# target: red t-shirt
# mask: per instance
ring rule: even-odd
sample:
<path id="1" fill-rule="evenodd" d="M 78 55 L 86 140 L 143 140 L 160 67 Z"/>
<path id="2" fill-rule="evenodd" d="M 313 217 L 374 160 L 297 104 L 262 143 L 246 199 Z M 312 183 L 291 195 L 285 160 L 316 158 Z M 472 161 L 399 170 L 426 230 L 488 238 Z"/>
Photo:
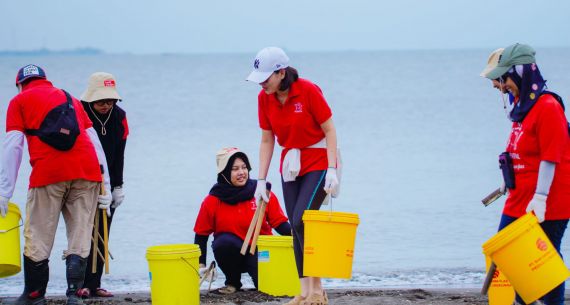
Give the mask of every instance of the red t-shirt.
<path id="1" fill-rule="evenodd" d="M 196 234 L 208 236 L 213 233 L 215 235 L 222 233 L 231 233 L 245 240 L 248 229 L 257 207 L 254 198 L 233 205 L 223 202 L 216 196 L 208 195 L 202 203 L 195 225 L 194 230 Z M 272 228 L 277 227 L 288 220 L 281 209 L 278 199 L 272 192 L 270 199 L 266 207 L 265 220 L 262 224 L 260 235 L 272 235 Z"/>
<path id="2" fill-rule="evenodd" d="M 507 149 L 512 159 L 515 172 L 515 189 L 509 190 L 509 195 L 505 204 L 503 213 L 512 217 L 519 217 L 525 214 L 526 207 L 531 200 L 535 192 L 538 178 L 539 165 L 542 160 L 556 163 L 554 178 L 547 199 L 546 220 L 570 219 L 570 137 L 568 133 L 567 121 L 562 107 L 551 95 L 545 94 L 540 97 L 534 106 L 521 123 L 514 122 L 508 144 Z"/>
<path id="3" fill-rule="evenodd" d="M 79 135 L 73 147 L 67 151 L 60 151 L 41 141 L 39 137 L 26 135 L 32 169 L 29 188 L 40 187 L 55 183 L 77 179 L 81 179 L 98 182 L 102 180 L 97 156 L 94 148 L 85 129 L 91 127 L 92 124 L 79 101 L 73 97 L 73 102 L 80 131 Z M 66 101 L 66 96 L 60 89 L 56 88 L 48 80 L 34 80 L 25 86 L 22 92 L 13 98 L 8 106 L 6 122 L 6 132 L 16 130 L 24 133 L 26 129 L 38 129 L 49 111 Z"/>
<path id="4" fill-rule="evenodd" d="M 284 104 L 280 103 L 275 94 L 267 95 L 262 89 L 258 96 L 258 112 L 260 127 L 265 130 L 270 130 L 275 134 L 278 144 L 284 148 L 281 155 L 281 168 L 283 159 L 289 149 L 294 148 L 301 149 L 301 167 L 299 177 L 308 172 L 327 169 L 328 165 L 326 149 L 322 148 L 305 148 L 321 141 L 325 136 L 320 125 L 332 117 L 332 113 L 319 87 L 306 79 L 300 78 L 290 86 L 288 97 Z"/>

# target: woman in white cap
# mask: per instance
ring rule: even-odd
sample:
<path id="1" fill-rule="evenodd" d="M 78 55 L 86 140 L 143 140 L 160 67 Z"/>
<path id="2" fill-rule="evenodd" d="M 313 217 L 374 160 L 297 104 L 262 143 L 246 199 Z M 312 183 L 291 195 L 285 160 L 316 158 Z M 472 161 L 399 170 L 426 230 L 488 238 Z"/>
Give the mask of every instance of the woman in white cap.
<path id="1" fill-rule="evenodd" d="M 101 142 L 107 161 L 109 171 L 111 191 L 113 200 L 111 207 L 111 215 L 108 220 L 107 225 L 109 231 L 117 207 L 124 201 L 123 182 L 124 154 L 129 130 L 125 111 L 116 104 L 122 99 L 117 92 L 115 79 L 113 75 L 105 72 L 96 72 L 91 75 L 88 82 L 88 87 L 81 97 L 83 107 L 91 120 Z M 78 295 L 85 298 L 90 297 L 113 297 L 112 293 L 101 287 L 101 279 L 104 265 L 104 261 L 97 255 L 97 264 L 96 273 L 92 273 L 93 253 L 91 248 L 86 270 L 84 288 L 78 291 Z M 99 221 L 98 230 L 101 237 L 104 233 L 103 222 Z M 103 249 L 103 243 L 99 241 L 98 249 Z"/>
<path id="2" fill-rule="evenodd" d="M 482 75 L 493 81 L 494 86 L 504 94 L 508 93 L 514 106 L 507 115 L 513 123 L 505 154 L 501 154 L 504 183 L 509 194 L 504 207 L 499 229 L 500 230 L 527 213 L 534 212 L 542 228 L 559 253 L 562 238 L 570 218 L 570 148 L 569 126 L 564 111 L 564 105 L 561 98 L 556 94 L 546 90 L 546 82 L 543 78 L 535 61 L 535 52 L 529 45 L 515 44 L 506 48 L 499 54 L 497 62 L 492 64 L 490 68 L 483 71 Z M 564 281 L 541 299 L 547 305 L 564 305 Z M 521 298 L 517 296 L 517 302 L 525 304 Z"/>
<path id="3" fill-rule="evenodd" d="M 299 78 L 297 70 L 289 66 L 289 58 L 282 49 L 275 47 L 267 47 L 258 52 L 253 64 L 253 70 L 246 79 L 259 84 L 262 88 L 258 96 L 258 109 L 259 123 L 262 130 L 260 149 L 260 162 L 259 177 L 256 193 L 256 198 L 262 197 L 266 201 L 265 183 L 276 140 L 283 149 L 281 155 L 281 168 L 283 193 L 287 213 L 293 229 L 294 250 L 298 274 L 301 280 L 301 295 L 294 297 L 288 304 L 319 305 L 328 303 L 328 298 L 323 289 L 320 278 L 303 276 L 303 255 L 304 229 L 302 217 L 305 210 L 318 210 L 328 193 L 335 195 L 338 185 L 337 170 L 337 139 L 331 111 L 319 87 L 308 80 Z"/>
<path id="4" fill-rule="evenodd" d="M 247 156 L 236 147 L 224 148 L 217 153 L 217 182 L 203 201 L 194 227 L 195 235 L 195 244 L 199 245 L 201 252 L 199 260 L 201 276 L 206 268 L 207 244 L 210 233 L 214 235 L 212 247 L 216 262 L 226 277 L 225 286 L 216 291 L 222 294 L 231 294 L 237 291 L 242 287 L 241 274 L 247 272 L 251 277 L 256 288 L 258 284 L 257 259 L 257 251 L 253 256 L 247 250 L 246 255 L 242 255 L 240 251 L 247 234 L 248 229 L 257 207 L 254 195 L 257 182 L 249 178 L 250 164 Z M 270 192 L 270 199 L 267 203 L 265 220 L 262 225 L 260 235 L 271 235 L 274 228 L 280 235 L 291 235 L 291 227 L 281 208 L 276 196 Z"/>

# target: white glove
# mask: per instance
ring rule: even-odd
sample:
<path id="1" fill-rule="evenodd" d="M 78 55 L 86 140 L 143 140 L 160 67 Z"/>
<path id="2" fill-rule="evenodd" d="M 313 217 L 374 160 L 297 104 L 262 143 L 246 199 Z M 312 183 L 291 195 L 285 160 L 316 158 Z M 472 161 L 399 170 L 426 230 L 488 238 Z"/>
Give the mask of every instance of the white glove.
<path id="1" fill-rule="evenodd" d="M 328 195 L 330 193 L 338 186 L 339 182 L 337 177 L 337 173 L 335 168 L 329 167 L 326 174 L 325 178 L 325 182 L 324 189 Z"/>
<path id="2" fill-rule="evenodd" d="M 269 202 L 269 199 L 267 194 L 266 183 L 265 179 L 261 179 L 257 181 L 257 185 L 254 195 L 257 203 L 261 197 L 265 202 Z"/>
<path id="3" fill-rule="evenodd" d="M 538 219 L 539 223 L 541 223 L 545 220 L 546 204 L 547 196 L 545 195 L 535 193 L 535 194 L 532 199 L 529 203 L 526 209 L 526 212 L 529 213 L 530 211 L 534 211 L 534 213 Z"/>
<path id="4" fill-rule="evenodd" d="M 217 278 L 218 275 L 217 270 L 214 266 L 212 269 L 211 274 L 206 274 L 209 268 L 202 264 L 201 263 L 199 270 L 200 277 L 201 279 L 205 277 L 205 279 L 203 280 L 210 282 L 214 282 Z"/>
<path id="5" fill-rule="evenodd" d="M 124 193 L 123 188 L 122 186 L 118 186 L 114 188 L 112 192 L 112 198 L 113 202 L 111 205 L 112 208 L 116 208 L 121 205 L 121 204 L 123 201 L 125 196 Z"/>
<path id="6" fill-rule="evenodd" d="M 0 215 L 3 217 L 5 217 L 7 213 L 8 207 L 9 198 L 5 198 L 7 197 L 0 196 Z"/>
<path id="7" fill-rule="evenodd" d="M 499 189 L 502 194 L 506 194 L 506 190 L 507 191 L 505 182 L 503 181 Z"/>
<path id="8" fill-rule="evenodd" d="M 98 208 L 101 209 L 106 210 L 108 216 L 112 216 L 111 215 L 110 207 L 112 202 L 112 197 L 111 193 L 107 192 L 106 193 L 105 195 L 99 195 L 98 200 L 98 204 L 99 202 Z"/>

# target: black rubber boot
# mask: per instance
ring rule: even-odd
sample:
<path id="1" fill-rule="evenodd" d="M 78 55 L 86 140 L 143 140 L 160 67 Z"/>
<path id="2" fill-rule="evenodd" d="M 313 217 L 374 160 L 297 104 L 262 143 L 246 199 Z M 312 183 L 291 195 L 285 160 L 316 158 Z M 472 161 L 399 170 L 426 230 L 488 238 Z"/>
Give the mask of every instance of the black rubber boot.
<path id="1" fill-rule="evenodd" d="M 4 304 L 21 305 L 47 305 L 45 295 L 49 277 L 49 260 L 43 260 L 39 262 L 35 262 L 23 255 L 24 265 L 24 275 L 25 285 L 24 290 L 21 296 L 14 300 L 9 300 Z"/>
<path id="2" fill-rule="evenodd" d="M 66 293 L 67 299 L 66 305 L 82 305 L 84 304 L 80 297 L 76 296 L 76 292 L 83 287 L 85 271 L 87 262 L 86 258 L 81 258 L 80 256 L 72 254 L 66 257 L 66 274 L 68 286 Z"/>

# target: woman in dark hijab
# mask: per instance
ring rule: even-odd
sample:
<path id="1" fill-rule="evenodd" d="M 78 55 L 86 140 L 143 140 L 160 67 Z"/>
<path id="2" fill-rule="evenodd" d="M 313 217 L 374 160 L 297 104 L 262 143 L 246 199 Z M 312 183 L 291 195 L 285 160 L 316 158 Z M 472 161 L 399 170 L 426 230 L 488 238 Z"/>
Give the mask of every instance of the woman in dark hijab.
<path id="1" fill-rule="evenodd" d="M 505 152 L 501 155 L 504 160 L 512 160 L 508 166 L 503 166 L 504 184 L 508 193 L 499 227 L 499 231 L 527 213 L 534 212 L 542 228 L 556 249 L 560 254 L 560 245 L 570 217 L 570 143 L 568 122 L 564 113 L 564 105 L 561 98 L 556 94 L 547 90 L 546 84 L 535 61 L 535 52 L 529 45 L 515 44 L 504 49 L 495 67 L 482 75 L 493 81 L 495 87 L 508 96 L 514 105 L 508 116 L 512 122 L 512 129 Z M 547 305 L 564 305 L 564 281 L 540 299 Z M 521 298 L 517 295 L 517 302 L 525 304 Z"/>
<path id="2" fill-rule="evenodd" d="M 227 294 L 234 293 L 242 287 L 241 278 L 241 273 L 247 272 L 251 277 L 257 289 L 257 251 L 253 256 L 248 252 L 244 255 L 239 254 L 257 205 L 254 197 L 257 181 L 249 178 L 251 167 L 247 156 L 236 148 L 224 148 L 217 153 L 217 180 L 202 203 L 194 228 L 195 234 L 195 244 L 199 245 L 202 254 L 199 259 L 201 274 L 206 268 L 207 241 L 210 234 L 214 235 L 212 246 L 215 259 L 226 278 L 225 287 L 218 289 L 218 293 Z M 291 235 L 291 227 L 281 208 L 276 196 L 271 192 L 267 205 L 265 220 L 262 225 L 260 235 L 271 235 L 274 228 L 280 235 Z"/>

